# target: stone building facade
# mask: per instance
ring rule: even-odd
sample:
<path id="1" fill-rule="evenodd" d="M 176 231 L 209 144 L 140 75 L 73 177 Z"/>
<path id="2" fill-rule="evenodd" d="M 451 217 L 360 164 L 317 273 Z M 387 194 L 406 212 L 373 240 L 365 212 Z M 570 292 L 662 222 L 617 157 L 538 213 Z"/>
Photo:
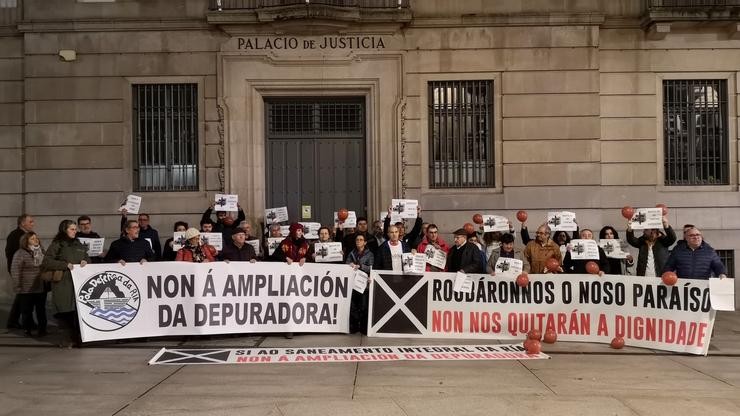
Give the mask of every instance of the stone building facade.
<path id="1" fill-rule="evenodd" d="M 609 223 L 624 232 L 621 206 L 648 207 L 666 203 L 672 224 L 697 223 L 708 241 L 732 262 L 740 228 L 738 181 L 738 70 L 740 66 L 740 25 L 731 2 L 715 2 L 644 0 L 524 1 L 436 0 L 313 1 L 245 0 L 0 0 L 0 231 L 4 235 L 15 227 L 15 216 L 25 211 L 36 216 L 36 230 L 50 239 L 60 220 L 85 213 L 93 217 L 94 229 L 110 239 L 117 235 L 120 203 L 130 192 L 144 197 L 143 210 L 151 214 L 154 227 L 166 238 L 174 221 L 184 219 L 194 225 L 218 192 L 237 193 L 250 221 L 259 225 L 265 208 L 283 192 L 296 216 L 306 202 L 288 182 L 307 173 L 332 179 L 313 183 L 314 218 L 324 200 L 332 200 L 336 209 L 350 193 L 360 194 L 356 209 L 374 219 L 396 197 L 419 199 L 424 218 L 449 233 L 479 211 L 511 217 L 521 208 L 529 212 L 531 226 L 541 222 L 549 209 L 576 211 L 580 226 L 597 229 Z M 301 128 L 290 121 L 278 128 L 272 111 L 296 115 L 289 105 L 308 102 L 312 110 L 354 99 L 361 113 L 360 140 L 331 159 L 354 158 L 362 180 L 336 166 L 326 174 L 321 140 L 313 138 L 316 165 L 305 165 L 306 148 L 290 154 L 291 135 L 278 133 Z M 172 164 L 187 170 L 188 180 L 166 171 L 167 179 L 146 177 L 147 152 L 167 127 L 149 128 L 136 102 L 151 88 L 188 85 L 190 127 L 172 122 L 188 133 L 194 147 Z M 692 114 L 675 116 L 665 92 L 693 91 Z M 666 135 L 687 142 L 669 147 Z M 713 150 L 700 150 L 702 140 L 711 140 Z M 278 159 L 288 171 L 274 171 Z M 338 121 L 321 133 L 330 136 Z M 170 120 L 166 113 L 156 123 Z"/>

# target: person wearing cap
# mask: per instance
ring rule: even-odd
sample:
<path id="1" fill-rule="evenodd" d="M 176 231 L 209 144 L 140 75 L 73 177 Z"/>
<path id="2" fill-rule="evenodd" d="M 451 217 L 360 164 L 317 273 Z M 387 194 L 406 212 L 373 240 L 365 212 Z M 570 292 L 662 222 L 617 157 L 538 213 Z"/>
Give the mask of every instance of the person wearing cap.
<path id="1" fill-rule="evenodd" d="M 450 272 L 462 272 L 467 274 L 472 273 L 484 273 L 480 259 L 481 255 L 481 250 L 473 243 L 468 242 L 468 234 L 462 227 L 454 231 L 454 245 L 449 251 L 447 257 L 447 270 Z"/>
<path id="2" fill-rule="evenodd" d="M 243 261 L 256 262 L 257 255 L 252 245 L 246 243 L 248 234 L 246 229 L 238 228 L 233 231 L 231 237 L 232 241 L 227 243 L 224 247 L 221 253 L 221 258 L 225 261 Z"/>
<path id="3" fill-rule="evenodd" d="M 200 240 L 200 231 L 197 229 L 192 227 L 187 230 L 185 235 L 186 241 L 183 247 L 177 252 L 176 261 L 195 262 L 193 263 L 213 262 L 216 258 L 217 251 L 214 247 L 207 244 L 202 244 Z"/>
<path id="4" fill-rule="evenodd" d="M 289 230 L 289 236 L 284 239 L 274 253 L 275 258 L 279 261 L 284 261 L 290 264 L 297 261 L 301 266 L 305 263 L 309 250 L 309 246 L 308 242 L 303 235 L 303 226 L 299 223 L 291 223 Z"/>

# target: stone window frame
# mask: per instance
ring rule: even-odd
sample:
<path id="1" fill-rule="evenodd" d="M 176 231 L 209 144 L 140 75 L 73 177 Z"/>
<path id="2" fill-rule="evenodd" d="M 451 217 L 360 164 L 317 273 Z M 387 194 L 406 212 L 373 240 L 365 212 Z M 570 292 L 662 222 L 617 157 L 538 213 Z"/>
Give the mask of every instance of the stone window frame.
<path id="1" fill-rule="evenodd" d="M 738 96 L 736 78 L 740 72 L 664 72 L 666 73 L 656 73 L 656 148 L 657 190 L 663 192 L 725 192 L 738 190 L 738 148 L 737 125 L 738 121 L 737 110 L 737 100 Z M 663 120 L 663 80 L 680 80 L 682 79 L 700 80 L 704 79 L 721 80 L 726 80 L 728 93 L 727 102 L 728 126 L 729 184 L 717 185 L 665 185 L 665 164 Z"/>
<path id="2" fill-rule="evenodd" d="M 492 193 L 503 194 L 503 138 L 502 96 L 501 92 L 502 72 L 455 72 L 451 73 L 418 74 L 419 106 L 419 139 L 421 143 L 421 190 L 423 194 L 433 195 L 442 194 L 454 197 L 458 195 L 463 198 L 470 195 L 488 194 Z M 430 188 L 431 181 L 429 163 L 430 146 L 428 125 L 429 115 L 427 110 L 430 98 L 428 94 L 428 81 L 470 81 L 472 80 L 491 81 L 493 86 L 493 110 L 492 149 L 494 153 L 494 186 L 482 188 Z"/>
<path id="3" fill-rule="evenodd" d="M 149 77 L 125 77 L 123 96 L 123 141 L 123 170 L 126 174 L 123 181 L 124 192 L 142 194 L 150 198 L 154 195 L 158 198 L 180 198 L 186 196 L 202 196 L 207 190 L 206 177 L 206 167 L 205 98 L 205 76 L 153 76 Z M 142 191 L 134 190 L 134 140 L 132 128 L 133 119 L 132 86 L 136 84 L 182 84 L 184 83 L 197 84 L 198 102 L 198 141 L 197 145 L 198 153 L 198 189 L 178 191 L 174 190 L 158 191 Z"/>

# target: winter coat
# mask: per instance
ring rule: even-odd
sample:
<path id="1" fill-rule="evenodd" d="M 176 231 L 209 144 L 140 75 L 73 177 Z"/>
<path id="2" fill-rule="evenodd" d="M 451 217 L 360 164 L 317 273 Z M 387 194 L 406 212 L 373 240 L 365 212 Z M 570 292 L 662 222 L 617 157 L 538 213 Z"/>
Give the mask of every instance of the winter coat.
<path id="1" fill-rule="evenodd" d="M 80 264 L 81 261 L 90 262 L 86 247 L 77 239 L 72 240 L 54 240 L 48 248 L 41 267 L 42 271 L 49 271 L 60 270 L 64 272 L 62 279 L 58 282 L 52 283 L 52 300 L 58 312 L 62 313 L 76 311 L 76 305 L 74 287 L 71 273 L 66 264 Z"/>
<path id="2" fill-rule="evenodd" d="M 24 294 L 31 293 L 40 293 L 44 292 L 44 284 L 40 277 L 41 265 L 34 262 L 34 257 L 31 251 L 24 249 L 18 249 L 14 255 L 11 266 L 11 275 L 15 292 Z"/>

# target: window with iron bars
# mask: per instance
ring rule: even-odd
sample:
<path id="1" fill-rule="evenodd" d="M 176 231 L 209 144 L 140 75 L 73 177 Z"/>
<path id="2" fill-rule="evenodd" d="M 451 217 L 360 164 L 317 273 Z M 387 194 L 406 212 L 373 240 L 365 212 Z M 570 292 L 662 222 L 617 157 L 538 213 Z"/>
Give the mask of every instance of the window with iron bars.
<path id="1" fill-rule="evenodd" d="M 189 191 L 198 190 L 198 97 L 197 84 L 138 84 L 132 86 L 134 157 L 134 190 L 139 191 Z"/>
<path id="2" fill-rule="evenodd" d="M 494 186 L 493 123 L 493 82 L 489 80 L 466 80 L 464 81 L 432 81 L 428 82 L 429 162 L 429 187 L 434 188 L 485 188 Z"/>
<path id="3" fill-rule="evenodd" d="M 734 250 L 727 249 L 725 250 L 716 250 L 716 252 L 725 266 L 727 271 L 727 276 L 734 279 Z"/>
<path id="4" fill-rule="evenodd" d="M 729 184 L 728 98 L 726 80 L 664 80 L 663 85 L 664 155 L 665 185 L 724 185 Z"/>

